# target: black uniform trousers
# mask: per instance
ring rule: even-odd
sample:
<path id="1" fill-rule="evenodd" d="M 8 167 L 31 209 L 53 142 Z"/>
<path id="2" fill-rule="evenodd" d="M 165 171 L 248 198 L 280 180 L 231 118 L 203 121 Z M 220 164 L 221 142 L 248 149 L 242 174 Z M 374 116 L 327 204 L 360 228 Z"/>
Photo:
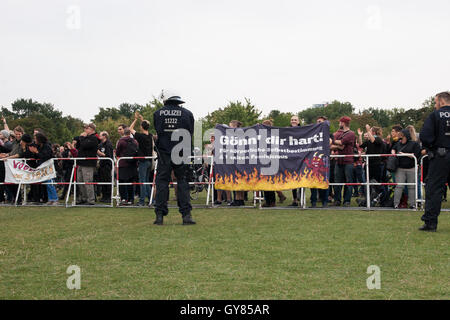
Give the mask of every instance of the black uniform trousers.
<path id="1" fill-rule="evenodd" d="M 439 213 L 440 214 L 445 183 L 450 172 L 450 151 L 447 151 L 446 157 L 442 157 L 436 154 L 433 158 L 429 160 L 429 167 L 425 189 L 426 193 L 425 212 L 421 219 L 423 221 L 430 226 L 437 226 Z"/>
<path id="2" fill-rule="evenodd" d="M 274 191 L 264 191 L 264 198 L 267 204 L 275 204 L 276 202 L 276 195 Z"/>
<path id="3" fill-rule="evenodd" d="M 188 181 L 187 182 L 188 165 L 186 164 L 177 165 L 172 162 L 170 154 L 164 153 L 159 153 L 158 158 L 156 180 L 155 213 L 166 215 L 168 214 L 168 208 L 167 204 L 169 197 L 169 184 L 171 180 L 171 171 L 173 170 L 176 178 L 177 186 L 177 203 L 179 210 L 183 217 L 190 214 L 192 207 L 190 201 L 190 191 Z"/>
<path id="4" fill-rule="evenodd" d="M 102 164 L 100 161 L 100 166 L 98 170 L 99 180 L 101 182 L 107 182 L 111 183 L 112 179 L 112 175 L 111 174 L 112 168 L 110 163 L 108 164 Z M 102 200 L 110 200 L 111 198 L 111 185 L 99 185 L 102 196 Z"/>

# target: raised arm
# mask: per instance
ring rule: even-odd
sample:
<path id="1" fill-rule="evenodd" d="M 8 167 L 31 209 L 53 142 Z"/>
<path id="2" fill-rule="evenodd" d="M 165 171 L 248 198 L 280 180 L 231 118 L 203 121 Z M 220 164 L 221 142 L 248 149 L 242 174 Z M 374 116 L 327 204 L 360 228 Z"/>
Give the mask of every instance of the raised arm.
<path id="1" fill-rule="evenodd" d="M 362 137 L 363 133 L 361 129 L 359 127 L 357 131 L 358 133 L 358 142 L 360 146 L 363 144 L 362 141 Z"/>
<path id="2" fill-rule="evenodd" d="M 3 115 L 2 117 L 2 121 L 4 126 L 4 130 L 10 131 L 9 127 L 8 126 L 5 118 L 4 117 Z"/>
<path id="3" fill-rule="evenodd" d="M 370 125 L 367 124 L 366 126 L 367 136 L 368 134 L 368 138 L 373 144 L 375 140 L 375 138 L 372 133 L 372 131 Z"/>
<path id="4" fill-rule="evenodd" d="M 138 119 L 139 115 L 140 114 L 136 111 L 134 115 L 134 120 L 130 126 L 129 128 L 131 133 L 134 135 L 137 132 L 134 129 L 134 127 Z"/>

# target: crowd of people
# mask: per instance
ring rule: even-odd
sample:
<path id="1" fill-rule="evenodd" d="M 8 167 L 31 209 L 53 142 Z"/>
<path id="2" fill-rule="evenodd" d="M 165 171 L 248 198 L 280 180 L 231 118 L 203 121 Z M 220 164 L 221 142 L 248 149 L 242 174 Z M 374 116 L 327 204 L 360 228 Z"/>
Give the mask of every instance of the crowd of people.
<path id="1" fill-rule="evenodd" d="M 423 147 L 415 128 L 411 125 L 404 128 L 400 125 L 394 125 L 387 136 L 383 135 L 382 128 L 374 126 L 366 125 L 364 129 L 358 128 L 356 133 L 350 129 L 351 117 L 344 116 L 339 119 L 339 129 L 330 135 L 330 151 L 329 182 L 339 184 L 362 184 L 360 185 L 333 185 L 326 189 L 310 189 L 310 207 L 317 208 L 317 202 L 321 203 L 323 207 L 334 206 L 350 207 L 352 202 L 352 198 L 356 198 L 356 204 L 360 206 L 366 206 L 367 192 L 365 185 L 368 171 L 369 182 L 375 184 L 369 189 L 372 206 L 403 208 L 416 208 L 416 198 L 421 197 L 421 190 L 420 181 L 426 178 L 428 164 L 427 149 Z M 217 190 L 215 205 L 220 205 L 226 202 L 230 206 L 245 206 L 244 198 L 248 199 L 247 192 L 242 191 L 236 192 Z M 283 192 L 265 191 L 263 207 L 275 207 L 277 195 L 279 204 L 287 200 Z M 289 206 L 298 207 L 300 202 L 300 190 L 295 188 L 292 192 L 293 201 Z M 300 126 L 298 116 L 292 116 L 290 122 L 292 126 Z M 236 128 L 241 126 L 241 121 L 234 120 L 229 123 L 229 128 Z M 317 124 L 328 120 L 325 116 L 317 117 Z M 263 121 L 264 125 L 273 126 L 272 120 L 268 119 Z M 415 193 L 416 173 L 418 181 L 418 194 Z M 417 160 L 417 168 L 414 158 L 405 154 L 413 155 Z M 208 148 L 207 156 L 213 153 Z M 444 201 L 446 201 L 446 193 L 444 193 Z M 368 158 L 362 155 L 370 155 Z M 210 146 L 214 145 L 212 140 Z"/>
<path id="2" fill-rule="evenodd" d="M 154 160 L 141 158 L 155 156 L 153 139 L 158 138 L 149 132 L 150 123 L 137 112 L 131 125 L 121 124 L 117 128 L 120 138 L 114 147 L 106 131 L 97 132 L 95 124 L 91 123 L 85 125 L 82 133 L 70 142 L 66 142 L 61 146 L 50 142 L 41 128 L 35 128 L 32 134 L 25 133 L 23 127 L 17 126 L 12 131 L 2 117 L 4 127 L 0 134 L 0 158 L 5 159 L 19 158 L 28 159 L 27 164 L 34 168 L 52 158 L 60 158 L 55 163 L 57 177 L 42 184 L 32 184 L 26 199 L 33 204 L 59 205 L 59 201 L 66 198 L 71 178 L 82 184 L 77 185 L 77 205 L 93 205 L 97 202 L 111 203 L 111 180 L 119 179 L 120 206 L 134 205 L 136 197 L 138 206 L 149 205 L 151 189 L 148 183 L 153 181 Z M 388 135 L 384 136 L 380 127 L 366 125 L 364 129 L 358 128 L 356 133 L 350 129 L 351 117 L 344 116 L 339 119 L 339 129 L 330 135 L 330 153 L 339 157 L 330 157 L 329 182 L 343 184 L 361 183 L 363 185 L 351 186 L 334 185 L 326 189 L 310 189 L 310 207 L 315 208 L 318 202 L 324 207 L 333 206 L 350 206 L 352 198 L 356 197 L 356 203 L 365 207 L 367 191 L 365 186 L 367 174 L 371 183 L 401 183 L 395 186 L 375 185 L 369 189 L 373 206 L 401 208 L 414 208 L 421 191 L 420 181 L 426 177 L 428 162 L 426 148 L 422 147 L 420 138 L 413 126 L 394 125 Z M 244 206 L 248 198 L 248 192 L 215 190 L 215 205 L 227 204 L 235 207 Z M 18 184 L 0 184 L 0 204 L 15 203 Z M 282 192 L 264 191 L 264 207 L 275 207 L 278 198 L 278 203 L 283 203 L 287 198 Z M 394 171 L 390 167 L 388 154 L 398 155 L 405 154 L 414 154 L 419 164 L 423 162 L 423 168 L 417 171 L 414 159 L 407 156 L 400 156 Z M 298 206 L 300 202 L 300 190 L 296 189 L 292 191 L 292 202 L 290 206 Z M 113 163 L 110 159 L 135 156 L 140 159 L 123 159 L 118 162 L 118 170 L 113 172 Z M 205 149 L 206 155 L 213 155 L 214 135 Z M 5 181 L 5 165 L 0 160 L 0 183 Z M 243 125 L 239 120 L 232 120 L 229 124 L 229 128 L 238 128 Z M 300 126 L 300 121 L 296 115 L 290 119 L 291 126 Z M 78 160 L 74 176 L 73 171 L 74 163 L 70 158 L 89 158 L 85 160 Z M 417 173 L 419 185 L 418 196 L 414 185 Z M 324 116 L 317 118 L 317 124 L 329 120 Z M 262 123 L 272 127 L 273 121 L 268 119 Z M 138 121 L 140 122 L 139 132 L 134 129 Z M 19 192 L 18 204 L 22 202 L 22 196 Z M 361 155 L 375 155 L 368 158 Z M 98 181 L 99 185 L 90 184 Z"/>
<path id="3" fill-rule="evenodd" d="M 138 200 L 137 206 L 150 205 L 150 185 L 154 161 L 148 157 L 154 156 L 153 149 L 154 136 L 149 131 L 150 123 L 137 112 L 131 125 L 122 124 L 117 128 L 120 138 L 114 148 L 107 131 L 98 132 L 95 123 L 86 124 L 82 133 L 70 142 L 65 142 L 62 146 L 51 143 L 42 129 L 38 128 L 34 129 L 32 134 L 25 133 L 23 128 L 18 126 L 10 130 L 5 118 L 1 119 L 4 127 L 0 134 L 0 159 L 12 159 L 16 158 L 25 159 L 31 168 L 36 168 L 51 158 L 56 159 L 54 163 L 57 178 L 45 181 L 40 184 L 31 184 L 27 196 L 27 203 L 36 204 L 56 205 L 67 196 L 71 179 L 77 179 L 77 205 L 93 205 L 97 202 L 111 203 L 112 189 L 111 183 L 116 179 L 124 185 L 119 185 L 120 205 L 133 205 L 137 196 Z M 18 190 L 18 184 L 4 184 L 5 178 L 5 162 L 0 160 L 0 204 L 14 204 L 18 193 L 18 204 L 23 203 L 22 195 Z M 114 158 L 118 158 L 126 157 L 118 163 L 118 170 L 113 170 Z M 140 120 L 140 132 L 135 130 L 136 123 Z M 77 161 L 75 171 L 73 158 L 84 158 Z M 131 157 L 136 159 L 126 159 Z"/>

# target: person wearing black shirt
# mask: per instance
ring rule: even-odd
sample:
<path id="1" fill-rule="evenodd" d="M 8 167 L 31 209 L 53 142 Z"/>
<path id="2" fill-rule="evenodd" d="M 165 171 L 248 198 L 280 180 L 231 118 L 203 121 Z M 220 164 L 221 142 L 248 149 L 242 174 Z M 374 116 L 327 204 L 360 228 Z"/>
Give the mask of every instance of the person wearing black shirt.
<path id="1" fill-rule="evenodd" d="M 425 121 L 420 134 L 420 139 L 423 145 L 427 150 L 429 157 L 429 169 L 426 184 L 426 193 L 425 212 L 421 219 L 425 224 L 418 230 L 435 232 L 437 230 L 438 218 L 441 210 L 442 200 L 446 180 L 450 174 L 450 92 L 443 92 L 436 95 L 435 100 L 435 111 L 431 113 Z"/>
<path id="2" fill-rule="evenodd" d="M 5 156 L 10 152 L 11 152 L 12 147 L 11 143 L 8 142 L 9 135 L 9 131 L 7 130 L 2 130 L 0 133 L 0 153 L 5 155 Z M 3 161 L 0 161 L 0 183 L 3 183 L 5 179 L 5 165 Z M 6 191 L 5 185 L 0 185 L 0 203 L 4 203 L 5 201 L 5 189 Z"/>
<path id="3" fill-rule="evenodd" d="M 48 141 L 47 137 L 41 133 L 37 133 L 35 136 L 35 145 L 30 145 L 28 150 L 35 154 L 33 156 L 37 159 L 36 164 L 38 167 L 53 157 L 53 153 L 51 145 Z M 52 184 L 46 184 L 47 194 L 48 200 L 47 205 L 58 205 L 58 198 L 55 186 Z M 45 183 L 52 183 L 55 181 L 52 179 L 45 181 Z"/>
<path id="4" fill-rule="evenodd" d="M 400 156 L 398 159 L 398 169 L 395 171 L 396 183 L 416 183 L 415 161 L 414 158 L 406 156 Z M 392 150 L 392 154 L 413 154 L 419 160 L 421 150 L 419 143 L 411 140 L 410 131 L 404 128 L 399 135 L 399 142 L 395 144 Z M 407 185 L 408 193 L 408 201 L 410 209 L 415 207 L 416 194 L 414 185 Z M 398 209 L 404 187 L 404 185 L 397 185 L 394 192 L 394 207 Z"/>
<path id="5" fill-rule="evenodd" d="M 156 149 L 158 153 L 158 161 L 156 181 L 156 202 L 155 209 L 156 219 L 153 224 L 159 225 L 163 225 L 163 216 L 168 214 L 167 202 L 169 197 L 169 185 L 172 169 L 177 179 L 177 199 L 179 208 L 183 221 L 183 225 L 190 225 L 195 224 L 191 216 L 192 207 L 190 201 L 189 185 L 187 180 L 188 166 L 189 161 L 184 161 L 181 163 L 173 163 L 171 156 L 172 150 L 180 141 L 172 141 L 172 134 L 180 129 L 187 130 L 190 136 L 190 140 L 191 146 L 194 129 L 194 118 L 192 113 L 179 105 L 184 103 L 178 95 L 163 93 L 164 107 L 154 112 L 154 125 L 157 134 Z M 183 154 L 183 158 L 190 155 Z"/>
<path id="6" fill-rule="evenodd" d="M 109 136 L 108 132 L 104 131 L 100 133 L 100 138 L 101 142 L 98 147 L 97 155 L 100 157 L 113 159 L 113 148 L 112 144 L 109 139 Z M 105 182 L 111 183 L 112 175 L 112 162 L 108 160 L 100 160 L 98 173 L 100 182 L 107 183 Z M 111 185 L 105 185 L 100 185 L 100 189 L 102 196 L 100 202 L 106 203 L 111 202 L 111 189 L 112 191 Z"/>
<path id="7" fill-rule="evenodd" d="M 130 130 L 134 137 L 139 143 L 138 153 L 138 157 L 148 157 L 152 156 L 153 152 L 153 136 L 149 132 L 150 123 L 146 120 L 144 120 L 142 116 L 136 111 L 134 120 L 130 126 Z M 150 183 L 150 174 L 152 163 L 151 159 L 139 159 L 138 164 L 138 169 L 139 183 Z M 150 201 L 150 184 L 140 184 L 140 198 L 138 206 L 145 206 L 145 199 L 147 196 Z M 141 131 L 140 133 L 135 131 L 134 127 L 139 117 L 141 121 L 140 127 Z"/>
<path id="8" fill-rule="evenodd" d="M 81 134 L 77 143 L 78 153 L 78 157 L 83 158 L 90 158 L 92 159 L 78 161 L 77 182 L 86 183 L 92 183 L 94 180 L 94 172 L 97 164 L 97 160 L 92 158 L 97 158 L 97 153 L 99 141 L 95 133 L 96 128 L 95 124 L 91 123 L 84 126 L 84 132 Z M 77 204 L 95 205 L 95 198 L 94 185 L 81 184 L 79 187 L 80 193 L 80 199 Z"/>
<path id="9" fill-rule="evenodd" d="M 388 134 L 386 141 L 387 139 L 388 144 L 386 149 L 387 153 L 391 153 L 392 150 L 394 146 L 398 143 L 399 143 L 399 135 L 403 129 L 404 128 L 400 125 L 395 125 L 391 128 L 391 132 L 389 136 Z"/>
<path id="10" fill-rule="evenodd" d="M 361 149 L 365 149 L 367 155 L 376 154 L 382 154 L 385 149 L 383 141 L 380 136 L 381 129 L 378 127 L 370 127 L 370 125 L 366 125 L 366 134 L 363 136 L 367 139 L 363 142 L 362 140 L 363 132 L 361 129 L 358 129 L 358 138 Z M 381 166 L 381 157 L 368 157 L 369 165 L 369 180 L 375 179 L 377 182 L 381 182 L 381 173 L 382 175 Z"/>
<path id="11" fill-rule="evenodd" d="M 18 142 L 19 143 L 19 147 L 16 151 L 17 153 L 8 156 L 3 159 L 13 159 L 17 158 L 22 159 L 30 159 L 35 157 L 35 155 L 29 150 L 28 146 L 32 143 L 32 139 L 30 135 L 26 134 L 23 134 Z M 34 168 L 38 167 L 36 165 L 36 161 L 34 160 L 27 160 L 26 162 L 30 167 Z M 22 202 L 21 197 L 21 193 L 19 193 L 18 203 Z M 17 191 L 14 193 L 14 197 L 16 195 Z"/>
<path id="12" fill-rule="evenodd" d="M 328 207 L 328 203 L 329 199 L 328 200 L 329 194 L 329 189 L 313 189 L 315 188 L 311 189 L 311 194 L 310 199 L 312 208 L 315 208 L 317 204 L 317 195 L 318 193 L 320 199 L 322 202 L 322 207 L 324 208 Z M 316 123 L 319 124 L 329 120 L 325 116 L 321 116 L 317 118 Z M 330 146 L 332 142 L 331 136 L 333 135 L 330 135 Z"/>

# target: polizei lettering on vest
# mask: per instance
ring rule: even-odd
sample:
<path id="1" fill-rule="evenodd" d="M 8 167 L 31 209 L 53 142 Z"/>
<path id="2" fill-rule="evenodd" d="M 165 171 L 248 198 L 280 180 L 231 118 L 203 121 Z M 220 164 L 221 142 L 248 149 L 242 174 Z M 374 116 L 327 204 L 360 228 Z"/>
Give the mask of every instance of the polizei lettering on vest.
<path id="1" fill-rule="evenodd" d="M 160 110 L 160 116 L 181 116 L 182 113 L 181 110 Z"/>

